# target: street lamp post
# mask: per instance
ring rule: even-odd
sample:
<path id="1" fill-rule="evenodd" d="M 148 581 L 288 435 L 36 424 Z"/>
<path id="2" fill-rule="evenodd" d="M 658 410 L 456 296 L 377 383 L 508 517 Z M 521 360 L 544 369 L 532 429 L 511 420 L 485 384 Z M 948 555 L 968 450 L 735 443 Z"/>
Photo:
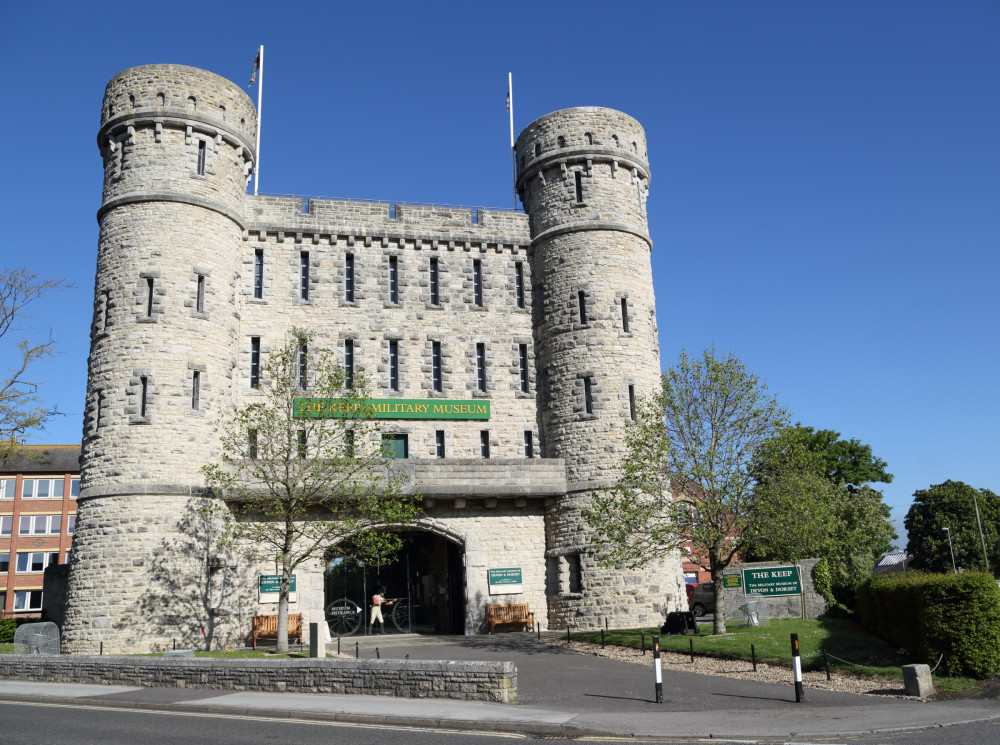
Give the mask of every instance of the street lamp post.
<path id="1" fill-rule="evenodd" d="M 942 529 L 947 533 L 952 565 L 953 567 L 953 573 L 957 574 L 957 570 L 955 562 L 953 547 L 950 530 L 949 526 Z"/>

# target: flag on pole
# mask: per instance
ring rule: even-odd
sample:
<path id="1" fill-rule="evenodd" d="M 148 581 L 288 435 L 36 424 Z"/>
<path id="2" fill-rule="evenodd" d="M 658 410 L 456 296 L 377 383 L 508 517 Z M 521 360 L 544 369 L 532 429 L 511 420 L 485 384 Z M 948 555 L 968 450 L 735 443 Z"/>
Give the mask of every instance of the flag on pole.
<path id="1" fill-rule="evenodd" d="M 260 52 L 259 49 L 255 58 L 250 81 L 247 87 L 252 87 L 256 81 L 258 73 L 260 66 Z"/>
<path id="2" fill-rule="evenodd" d="M 508 88 L 506 98 L 506 110 L 509 112 L 511 108 L 511 93 L 510 88 Z"/>

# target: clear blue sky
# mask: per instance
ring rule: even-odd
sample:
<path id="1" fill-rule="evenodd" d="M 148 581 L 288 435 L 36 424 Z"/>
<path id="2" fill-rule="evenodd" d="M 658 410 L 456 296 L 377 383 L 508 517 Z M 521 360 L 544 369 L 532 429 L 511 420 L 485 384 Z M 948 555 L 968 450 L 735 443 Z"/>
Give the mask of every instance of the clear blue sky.
<path id="1" fill-rule="evenodd" d="M 69 279 L 74 287 L 36 307 L 32 324 L 40 334 L 51 327 L 60 354 L 36 370 L 42 396 L 65 412 L 35 441 L 77 443 L 81 434 L 102 168 L 95 140 L 104 85 L 128 66 L 171 62 L 204 68 L 246 85 L 258 43 L 266 50 L 261 192 L 511 207 L 510 162 L 505 95 L 508 70 L 513 72 L 515 129 L 555 109 L 592 104 L 625 110 L 647 129 L 652 178 L 648 204 L 663 367 L 673 364 L 681 348 L 733 350 L 804 423 L 868 442 L 896 477 L 883 493 L 901 518 L 915 490 L 952 478 L 1000 492 L 997 285 L 1000 259 L 1000 3 L 992 1 L 720 2 L 575 2 L 429 3 L 203 3 L 186 6 L 150 3 L 102 7 L 80 3 L 16 3 L 5 11 L 2 46 L 2 167 L 3 263 Z"/>

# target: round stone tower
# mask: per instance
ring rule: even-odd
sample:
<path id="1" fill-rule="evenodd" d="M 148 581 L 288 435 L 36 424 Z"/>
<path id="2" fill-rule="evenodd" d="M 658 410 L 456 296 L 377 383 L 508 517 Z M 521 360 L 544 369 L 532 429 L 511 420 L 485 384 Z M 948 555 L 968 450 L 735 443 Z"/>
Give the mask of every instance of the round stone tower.
<path id="1" fill-rule="evenodd" d="M 530 217 L 535 300 L 535 333 L 540 381 L 540 408 L 546 456 L 565 459 L 568 493 L 546 514 L 550 628 L 602 623 L 605 618 L 619 625 L 656 625 L 685 598 L 678 557 L 652 563 L 640 572 L 602 569 L 586 551 L 590 532 L 581 514 L 593 490 L 613 483 L 624 451 L 624 432 L 638 398 L 654 394 L 660 382 L 660 366 L 646 209 L 649 176 L 644 129 L 635 119 L 621 112 L 596 106 L 557 111 L 538 119 L 521 132 L 516 144 L 517 190 Z"/>
<path id="2" fill-rule="evenodd" d="M 238 317 L 236 301 L 247 177 L 253 168 L 256 115 L 252 102 L 239 86 L 206 71 L 178 65 L 151 65 L 126 70 L 110 80 L 104 96 L 98 142 L 104 162 L 103 201 L 97 215 L 100 228 L 82 455 L 82 477 L 64 636 L 69 651 L 80 653 L 105 652 L 155 650 L 175 640 L 200 646 L 227 633 L 217 594 L 213 589 L 213 569 L 220 564 L 202 504 L 204 478 L 200 470 L 219 434 L 219 417 L 233 401 L 232 371 L 235 365 Z"/>

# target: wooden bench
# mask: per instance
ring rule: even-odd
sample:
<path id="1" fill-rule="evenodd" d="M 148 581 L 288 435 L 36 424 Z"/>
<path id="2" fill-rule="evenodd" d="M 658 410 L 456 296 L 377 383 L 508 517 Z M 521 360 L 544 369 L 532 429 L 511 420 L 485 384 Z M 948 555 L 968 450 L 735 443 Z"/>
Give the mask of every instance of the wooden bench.
<path id="1" fill-rule="evenodd" d="M 253 641 L 253 648 L 257 649 L 257 638 L 272 638 L 277 639 L 278 623 L 279 615 L 254 615 L 252 633 Z M 288 618 L 288 639 L 297 638 L 301 645 L 302 639 L 302 613 L 289 613 Z"/>
<path id="2" fill-rule="evenodd" d="M 521 604 L 495 605 L 487 605 L 487 621 L 489 628 L 489 633 L 493 635 L 495 626 L 502 624 L 523 624 L 528 631 L 532 630 L 534 623 L 534 615 L 527 602 Z"/>

